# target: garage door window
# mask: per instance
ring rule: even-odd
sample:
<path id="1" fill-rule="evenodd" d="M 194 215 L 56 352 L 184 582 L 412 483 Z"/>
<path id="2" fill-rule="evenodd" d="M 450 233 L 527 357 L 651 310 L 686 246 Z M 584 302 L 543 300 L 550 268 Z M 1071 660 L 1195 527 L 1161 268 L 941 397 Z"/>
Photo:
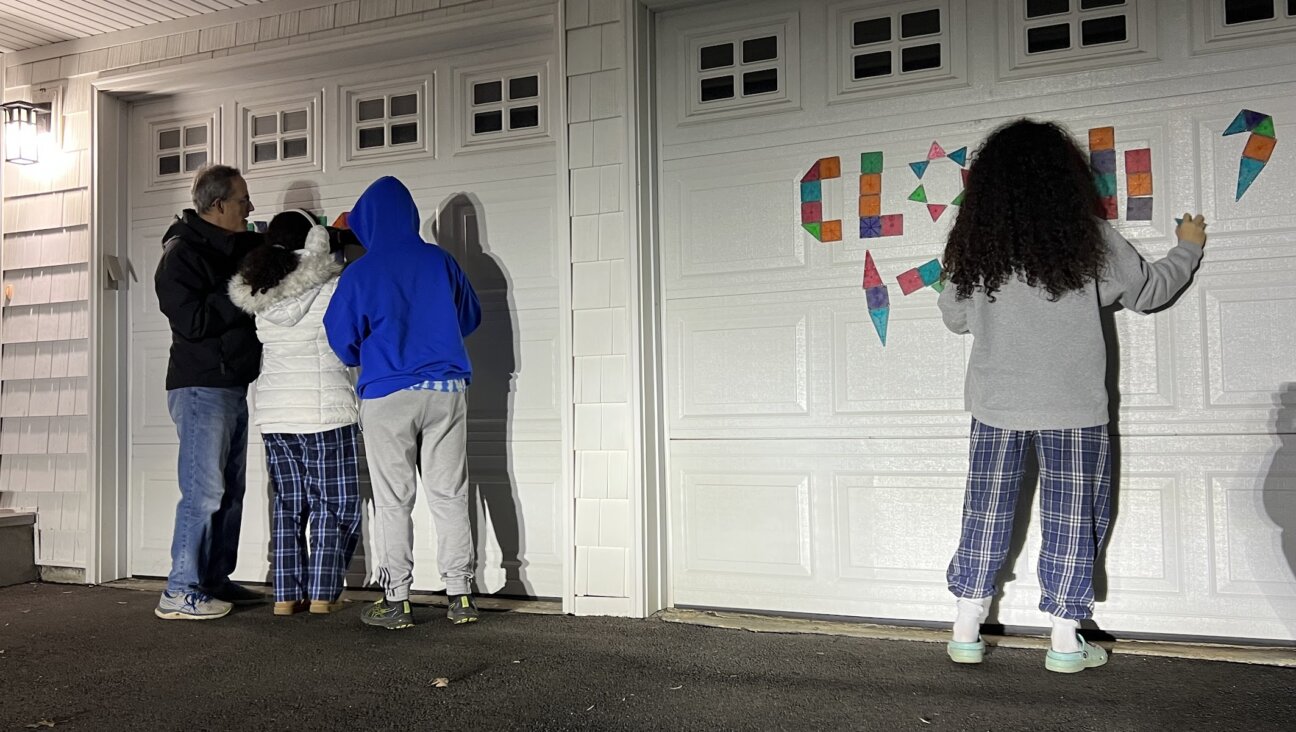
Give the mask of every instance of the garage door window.
<path id="1" fill-rule="evenodd" d="M 242 123 L 240 133 L 243 140 L 242 165 L 249 172 L 317 167 L 318 155 L 316 105 L 313 98 L 289 103 L 242 105 Z"/>
<path id="2" fill-rule="evenodd" d="M 413 156 L 429 156 L 433 155 L 431 115 L 433 79 L 428 77 L 378 81 L 367 84 L 343 87 L 340 99 L 342 120 L 340 127 L 345 157 L 341 165 L 359 164 L 396 157 L 406 161 Z"/>
<path id="3" fill-rule="evenodd" d="M 837 59 L 833 84 L 837 96 L 841 99 L 928 91 L 961 83 L 966 73 L 964 3 L 960 0 L 924 0 L 904 3 L 876 2 L 840 7 L 830 20 L 835 31 L 830 52 Z"/>
<path id="4" fill-rule="evenodd" d="M 544 70 L 537 68 L 526 68 L 488 74 L 476 74 L 466 77 L 466 116 L 465 123 L 469 144 L 529 138 L 545 132 Z"/>
<path id="5" fill-rule="evenodd" d="M 797 51 L 795 15 L 763 19 L 744 27 L 726 26 L 724 30 L 700 29 L 684 34 L 680 49 L 682 96 L 688 116 L 740 116 L 752 110 L 793 103 L 797 96 L 796 83 Z"/>
<path id="6" fill-rule="evenodd" d="M 161 184 L 176 180 L 188 181 L 192 174 L 211 161 L 211 123 L 209 119 L 202 119 L 152 125 L 151 136 L 154 149 L 154 159 L 152 167 L 152 179 L 155 184 Z"/>
<path id="7" fill-rule="evenodd" d="M 1005 61 L 1005 77 L 1035 73 L 1060 73 L 1155 59 L 1155 0 L 1011 0 L 1012 15 L 1003 22 L 1003 32 L 1010 37 L 1000 44 Z M 1025 70 L 1026 74 L 1014 74 L 1019 70 Z"/>
<path id="8" fill-rule="evenodd" d="M 1207 28 L 1207 43 L 1240 39 L 1235 45 L 1260 45 L 1291 41 L 1296 35 L 1296 0 L 1198 0 L 1197 12 L 1199 17 L 1208 17 L 1210 22 L 1202 24 Z M 1254 39 L 1249 43 L 1243 39 Z"/>

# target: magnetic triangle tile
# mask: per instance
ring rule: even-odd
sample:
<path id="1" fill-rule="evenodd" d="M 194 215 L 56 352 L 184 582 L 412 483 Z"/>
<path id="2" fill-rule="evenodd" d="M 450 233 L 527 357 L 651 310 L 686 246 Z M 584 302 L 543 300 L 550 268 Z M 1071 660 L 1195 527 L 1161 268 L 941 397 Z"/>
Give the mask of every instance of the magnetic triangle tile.
<path id="1" fill-rule="evenodd" d="M 938 158 L 945 157 L 946 154 L 942 147 L 937 142 L 933 141 L 927 156 L 928 160 L 932 160 Z"/>
<path id="2" fill-rule="evenodd" d="M 961 166 L 965 166 L 966 164 L 968 150 L 966 146 L 947 154 L 948 158 Z"/>
<path id="3" fill-rule="evenodd" d="M 1274 138 L 1276 137 L 1274 126 L 1273 118 L 1269 116 L 1263 120 L 1252 130 L 1253 134 L 1260 135 L 1265 137 Z"/>
<path id="4" fill-rule="evenodd" d="M 344 229 L 348 229 L 348 218 L 349 212 L 342 212 L 333 223 L 333 228 Z"/>
<path id="5" fill-rule="evenodd" d="M 1264 161 L 1243 157 L 1240 164 L 1237 191 L 1235 200 L 1240 200 L 1245 193 L 1253 183 L 1266 164 Z"/>
<path id="6" fill-rule="evenodd" d="M 922 179 L 930 163 L 928 160 L 917 162 L 912 162 L 908 164 L 919 179 Z"/>
<path id="7" fill-rule="evenodd" d="M 883 347 L 886 343 L 887 331 L 887 324 L 889 316 L 889 306 L 884 308 L 874 309 L 870 310 L 870 315 Z"/>
<path id="8" fill-rule="evenodd" d="M 1249 110 L 1243 110 L 1247 130 L 1253 130 L 1267 115 L 1266 114 Z"/>
<path id="9" fill-rule="evenodd" d="M 938 220 L 948 206 L 941 204 L 926 204 L 933 221 Z"/>
<path id="10" fill-rule="evenodd" d="M 812 223 L 804 223 L 802 227 L 811 234 L 817 240 L 821 240 L 821 224 L 817 221 Z"/>
<path id="11" fill-rule="evenodd" d="M 909 200 L 918 202 L 927 203 L 927 198 L 924 186 L 920 185 L 909 195 Z"/>
<path id="12" fill-rule="evenodd" d="M 970 174 L 970 170 L 964 169 L 959 172 L 961 172 L 962 182 L 964 187 L 966 187 L 969 179 Z"/>
<path id="13" fill-rule="evenodd" d="M 1245 111 L 1237 113 L 1238 114 L 1223 133 L 1223 137 L 1242 133 L 1248 130 L 1247 122 L 1245 116 Z"/>
<path id="14" fill-rule="evenodd" d="M 883 284 L 877 269 L 871 256 L 871 252 L 866 250 L 865 268 L 863 282 L 864 289 L 881 286 Z"/>
<path id="15" fill-rule="evenodd" d="M 808 182 L 820 180 L 820 168 L 819 163 L 817 160 L 809 169 L 807 173 L 802 177 L 801 182 Z"/>
<path id="16" fill-rule="evenodd" d="M 965 193 L 961 192 L 952 200 L 950 205 L 957 206 L 961 206 L 963 205 Z"/>

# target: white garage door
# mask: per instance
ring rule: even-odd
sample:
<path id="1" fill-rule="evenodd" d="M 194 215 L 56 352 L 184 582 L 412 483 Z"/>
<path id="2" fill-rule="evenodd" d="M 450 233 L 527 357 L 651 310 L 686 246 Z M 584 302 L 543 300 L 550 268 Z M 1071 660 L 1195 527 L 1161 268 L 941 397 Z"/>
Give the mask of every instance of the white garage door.
<path id="1" fill-rule="evenodd" d="M 981 15 L 959 0 L 896 3 L 804 1 L 720 5 L 659 15 L 657 42 L 670 483 L 673 604 L 943 622 L 953 615 L 943 574 L 958 537 L 969 425 L 961 393 L 970 341 L 945 331 L 930 287 L 902 295 L 899 276 L 941 254 L 962 182 L 963 159 L 997 124 L 1024 115 L 1060 120 L 1085 141 L 1089 129 L 1112 127 L 1115 133 L 1118 229 L 1152 259 L 1173 246 L 1173 215 L 1201 208 L 1212 226 L 1204 267 L 1174 307 L 1152 317 L 1114 313 L 1111 367 L 1120 436 L 1115 524 L 1099 580 L 1099 626 L 1125 632 L 1296 640 L 1296 365 L 1296 223 L 1290 191 L 1296 186 L 1296 147 L 1282 143 L 1241 200 L 1234 200 L 1246 135 L 1223 135 L 1243 108 L 1273 115 L 1279 141 L 1296 136 L 1296 73 L 1286 47 L 1205 54 L 1212 40 L 1191 37 L 1180 3 L 1051 3 L 1057 14 L 1028 18 L 1027 3 L 1005 0 Z M 1030 529 L 1019 531 L 995 617 L 1010 626 L 1044 626 L 1034 569 L 1039 541 L 1036 507 Z M 861 289 L 867 252 L 890 292 L 885 346 Z M 1244 29 L 1228 42 L 1244 46 L 1271 42 Z M 1138 152 L 1150 149 L 1150 179 L 1139 176 Z M 1150 196 L 1151 220 L 1140 220 L 1138 200 Z M 1208 25 L 1222 37 L 1234 32 L 1221 21 Z"/>
<path id="2" fill-rule="evenodd" d="M 515 45 L 506 53 L 460 53 L 454 57 L 228 91 L 181 95 L 132 106 L 131 261 L 139 279 L 131 295 L 131 571 L 133 575 L 166 576 L 175 505 L 177 438 L 167 411 L 164 386 L 170 335 L 153 290 L 152 276 L 161 253 L 160 238 L 176 212 L 187 206 L 192 171 L 209 159 L 242 167 L 256 209 L 250 220 L 268 222 L 277 211 L 301 206 L 334 218 L 349 208 L 368 184 L 381 175 L 397 175 L 411 188 L 424 216 L 427 239 L 439 214 L 440 244 L 454 253 L 469 275 L 484 305 L 483 326 L 468 340 L 475 371 L 469 398 L 470 466 L 481 592 L 553 597 L 562 593 L 560 405 L 566 403 L 559 371 L 563 350 L 558 328 L 559 276 L 565 257 L 560 246 L 555 147 L 549 131 L 557 129 L 550 42 Z M 264 451 L 254 428 L 249 451 L 248 487 L 236 580 L 267 581 L 270 523 Z M 415 508 L 415 589 L 440 590 L 430 512 L 421 497 Z M 351 585 L 375 576 L 361 549 L 352 567 Z"/>

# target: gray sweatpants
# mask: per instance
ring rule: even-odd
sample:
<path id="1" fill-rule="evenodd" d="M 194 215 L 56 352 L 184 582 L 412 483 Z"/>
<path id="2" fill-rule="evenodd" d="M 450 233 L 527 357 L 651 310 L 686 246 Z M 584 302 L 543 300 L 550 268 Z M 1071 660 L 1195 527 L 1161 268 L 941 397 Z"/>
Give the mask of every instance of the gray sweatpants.
<path id="1" fill-rule="evenodd" d="M 413 571 L 413 527 L 411 515 L 417 491 L 416 466 L 427 494 L 437 536 L 437 554 L 439 570 L 449 595 L 469 594 L 472 577 L 473 553 L 470 522 L 466 444 L 466 394 L 423 390 L 402 390 L 381 398 L 361 400 L 360 419 L 373 489 L 375 514 L 374 530 L 378 564 L 378 575 L 388 601 L 408 600 Z"/>

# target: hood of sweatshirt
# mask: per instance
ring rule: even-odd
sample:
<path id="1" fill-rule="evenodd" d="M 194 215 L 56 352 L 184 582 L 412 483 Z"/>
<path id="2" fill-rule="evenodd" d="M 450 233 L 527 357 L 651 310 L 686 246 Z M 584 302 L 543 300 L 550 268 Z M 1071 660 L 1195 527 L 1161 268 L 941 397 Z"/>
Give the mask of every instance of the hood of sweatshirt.
<path id="1" fill-rule="evenodd" d="M 229 297 L 236 306 L 248 313 L 262 317 L 280 326 L 290 327 L 300 321 L 309 310 L 321 286 L 341 273 L 342 267 L 329 253 L 328 233 L 323 226 L 315 226 L 307 236 L 305 248 L 297 252 L 298 266 L 273 287 L 263 292 L 254 292 L 240 273 L 232 278 L 229 287 Z"/>
<path id="2" fill-rule="evenodd" d="M 348 217 L 348 224 L 365 248 L 371 251 L 408 244 L 425 244 L 419 233 L 420 219 L 418 209 L 408 188 L 395 177 L 385 176 L 372 183 L 359 198 Z"/>

